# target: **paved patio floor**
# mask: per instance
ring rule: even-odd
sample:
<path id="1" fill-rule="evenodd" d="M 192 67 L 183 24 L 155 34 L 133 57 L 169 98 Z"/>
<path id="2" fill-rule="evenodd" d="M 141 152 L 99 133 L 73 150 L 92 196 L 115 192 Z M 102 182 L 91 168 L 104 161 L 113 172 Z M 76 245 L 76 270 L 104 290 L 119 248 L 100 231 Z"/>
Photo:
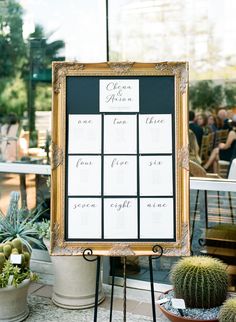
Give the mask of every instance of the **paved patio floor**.
<path id="1" fill-rule="evenodd" d="M 25 321 L 30 322 L 54 322 L 58 321 L 63 322 L 92 322 L 94 315 L 94 309 L 75 310 L 71 310 L 60 308 L 54 305 L 51 300 L 52 290 L 52 286 L 37 283 L 33 283 L 30 287 L 28 300 L 29 302 L 30 313 L 28 317 Z M 153 321 L 151 304 L 150 291 L 131 289 L 127 288 L 127 309 L 126 322 L 144 322 Z M 113 314 L 112 322 L 123 322 L 123 287 L 115 287 L 114 293 Z M 98 309 L 97 322 L 104 322 L 109 321 L 110 307 L 110 286 L 104 285 L 105 300 L 99 305 Z M 156 308 L 156 322 L 167 322 L 168 320 L 163 316 L 157 306 Z M 157 299 L 159 294 L 155 292 L 155 298 Z"/>

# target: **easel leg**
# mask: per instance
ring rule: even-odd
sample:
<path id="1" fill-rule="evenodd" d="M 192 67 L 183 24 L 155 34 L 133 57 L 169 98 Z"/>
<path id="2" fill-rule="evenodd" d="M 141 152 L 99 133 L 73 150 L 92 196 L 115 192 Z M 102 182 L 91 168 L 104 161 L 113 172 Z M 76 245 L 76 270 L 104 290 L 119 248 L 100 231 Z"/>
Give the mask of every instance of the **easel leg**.
<path id="1" fill-rule="evenodd" d="M 199 190 L 197 190 L 195 204 L 194 212 L 193 217 L 192 230 L 190 238 L 190 246 L 192 250 L 192 244 L 194 232 L 196 219 L 197 214 L 198 202 L 199 194 Z"/>
<path id="2" fill-rule="evenodd" d="M 124 257 L 124 263 L 123 270 L 124 268 L 123 275 L 124 283 L 123 290 L 124 288 L 123 301 L 123 321 L 126 322 L 126 257 Z"/>
<path id="3" fill-rule="evenodd" d="M 154 291 L 153 274 L 152 257 L 153 256 L 149 256 L 149 262 L 150 278 L 151 294 L 152 305 L 153 321 L 154 322 L 156 322 L 156 318 L 155 301 Z"/>
<path id="4" fill-rule="evenodd" d="M 111 268 L 112 282 L 111 293 L 110 308 L 110 317 L 109 322 L 112 322 L 112 318 L 113 304 L 114 287 L 115 271 L 115 260 L 112 256 L 111 258 Z"/>
<path id="5" fill-rule="evenodd" d="M 153 253 L 157 254 L 154 256 L 149 256 L 149 264 L 150 278 L 151 294 L 152 308 L 153 318 L 153 322 L 156 322 L 156 318 L 155 301 L 154 286 L 153 273 L 153 269 L 152 260 L 155 260 L 161 257 L 163 253 L 163 248 L 159 245 L 154 245 L 152 248 Z"/>
<path id="6" fill-rule="evenodd" d="M 233 225 L 234 223 L 234 217 L 233 208 L 231 196 L 231 192 L 228 192 L 229 203 L 230 211 L 232 222 Z"/>
<path id="7" fill-rule="evenodd" d="M 100 269 L 100 265 L 101 259 L 99 255 L 97 258 L 97 264 L 96 279 L 96 283 L 95 296 L 95 300 L 94 317 L 94 322 L 97 322 L 97 315 L 98 305 L 99 289 L 99 285 Z"/>
<path id="8" fill-rule="evenodd" d="M 98 301 L 99 295 L 99 288 L 100 274 L 101 258 L 100 256 L 96 256 L 96 257 L 91 259 L 90 256 L 93 256 L 93 250 L 90 248 L 86 248 L 88 249 L 84 249 L 83 253 L 83 257 L 86 261 L 90 262 L 97 261 L 96 276 L 95 296 L 95 300 L 94 315 L 94 322 L 97 322 Z"/>
<path id="9" fill-rule="evenodd" d="M 208 229 L 208 195 L 207 190 L 205 190 L 204 195 L 205 211 L 205 228 Z"/>
<path id="10" fill-rule="evenodd" d="M 219 221 L 220 224 L 221 222 L 221 216 L 220 201 L 220 193 L 221 192 L 217 191 L 217 195 L 218 205 Z"/>

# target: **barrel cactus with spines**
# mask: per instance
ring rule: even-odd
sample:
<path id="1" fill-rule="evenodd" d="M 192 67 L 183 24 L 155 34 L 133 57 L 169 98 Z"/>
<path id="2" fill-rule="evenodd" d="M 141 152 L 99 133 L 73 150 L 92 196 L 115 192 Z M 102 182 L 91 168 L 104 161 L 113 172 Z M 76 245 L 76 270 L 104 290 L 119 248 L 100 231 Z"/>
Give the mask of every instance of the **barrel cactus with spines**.
<path id="1" fill-rule="evenodd" d="M 13 240 L 12 241 L 12 242 L 14 249 L 17 249 L 18 253 L 21 254 L 23 250 L 23 245 L 20 239 L 16 238 Z"/>
<path id="2" fill-rule="evenodd" d="M 12 250 L 14 248 L 12 242 L 11 241 L 7 241 L 3 244 L 5 245 L 9 245 L 11 248 Z"/>
<path id="3" fill-rule="evenodd" d="M 11 254 L 12 248 L 9 244 L 7 244 L 3 246 L 3 252 L 6 258 L 8 259 L 9 258 Z"/>
<path id="4" fill-rule="evenodd" d="M 0 253 L 0 275 L 1 273 L 6 261 L 11 261 L 11 255 L 20 255 L 21 257 L 21 264 L 17 264 L 18 267 L 23 270 L 28 270 L 30 266 L 30 262 L 31 254 L 27 251 L 23 251 L 23 245 L 21 241 L 15 239 L 14 241 L 13 239 L 13 245 L 19 247 L 17 248 L 11 248 L 11 244 L 8 242 L 2 244 L 3 251 L 1 252 Z M 21 253 L 19 251 L 20 249 Z"/>
<path id="5" fill-rule="evenodd" d="M 185 300 L 186 307 L 193 308 L 208 308 L 220 306 L 226 300 L 228 281 L 228 276 L 226 270 L 226 265 L 217 259 L 206 256 L 195 256 L 183 258 L 172 267 L 171 274 L 171 279 L 174 289 L 176 298 L 181 298 Z"/>
<path id="6" fill-rule="evenodd" d="M 0 252 L 0 289 L 11 285 L 16 287 L 21 284 L 24 280 L 29 279 L 32 281 L 36 281 L 38 278 L 36 274 L 30 271 L 30 253 L 26 251 L 23 252 L 23 248 L 21 254 L 19 253 L 17 248 L 12 248 L 10 243 L 8 242 L 2 244 L 2 252 Z M 13 244 L 18 247 L 21 251 L 21 244 L 17 242 Z M 9 276 L 12 276 L 12 279 L 9 279 Z M 14 254 L 18 256 L 14 258 Z M 1 319 L 1 313 L 0 315 L 0 321 Z"/>
<path id="7" fill-rule="evenodd" d="M 220 310 L 219 315 L 219 321 L 222 322 L 236 322 L 236 297 L 232 298 L 230 298 L 224 302 Z"/>
<path id="8" fill-rule="evenodd" d="M 6 259 L 3 253 L 0 253 L 0 273 L 2 273 L 2 270 L 4 266 Z"/>
<path id="9" fill-rule="evenodd" d="M 27 268 L 30 266 L 30 257 L 31 257 L 29 252 L 23 252 L 24 258 L 24 267 Z"/>

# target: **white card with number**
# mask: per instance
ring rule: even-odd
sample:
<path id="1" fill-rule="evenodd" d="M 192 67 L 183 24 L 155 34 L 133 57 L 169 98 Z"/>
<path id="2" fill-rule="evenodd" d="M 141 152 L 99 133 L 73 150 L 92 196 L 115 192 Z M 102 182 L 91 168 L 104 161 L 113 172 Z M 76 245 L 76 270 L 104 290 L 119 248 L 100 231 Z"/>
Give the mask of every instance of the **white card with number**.
<path id="1" fill-rule="evenodd" d="M 10 262 L 13 264 L 21 264 L 22 260 L 22 256 L 19 254 L 11 254 L 10 258 Z"/>
<path id="2" fill-rule="evenodd" d="M 171 298 L 171 301 L 173 308 L 178 309 L 186 309 L 185 303 L 184 299 L 177 299 L 173 298 L 172 300 Z"/>

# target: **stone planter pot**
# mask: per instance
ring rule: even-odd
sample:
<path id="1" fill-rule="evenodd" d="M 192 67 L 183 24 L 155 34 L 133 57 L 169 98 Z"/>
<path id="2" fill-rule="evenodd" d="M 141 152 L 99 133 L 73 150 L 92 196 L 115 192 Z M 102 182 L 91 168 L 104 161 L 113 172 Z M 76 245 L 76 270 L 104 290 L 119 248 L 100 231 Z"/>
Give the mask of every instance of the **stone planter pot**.
<path id="1" fill-rule="evenodd" d="M 61 307 L 71 309 L 82 309 L 94 306 L 95 302 L 95 292 L 96 274 L 96 270 L 97 262 L 89 262 L 85 260 L 82 256 L 51 256 L 52 261 L 54 270 L 54 282 L 52 300 L 54 304 Z M 102 290 L 102 285 L 100 280 L 98 303 L 100 303 L 104 300 L 104 296 Z"/>
<path id="2" fill-rule="evenodd" d="M 172 322 L 207 322 L 219 322 L 219 320 L 217 319 L 205 320 L 199 319 L 195 319 L 179 316 L 175 315 L 169 311 L 165 309 L 165 307 L 159 304 L 158 305 L 162 313 Z M 166 294 L 170 291 L 168 291 L 163 294 Z"/>
<path id="3" fill-rule="evenodd" d="M 32 251 L 31 256 L 31 260 L 34 260 L 46 262 L 51 262 L 51 258 L 47 249 L 37 249 L 33 248 Z"/>
<path id="4" fill-rule="evenodd" d="M 27 301 L 27 299 L 28 289 L 30 284 L 30 280 L 28 279 L 22 282 L 17 288 L 13 286 L 10 286 L 3 288 L 0 289 L 0 321 L 3 322 L 18 322 L 22 321 L 28 316 L 29 312 Z"/>
<path id="5" fill-rule="evenodd" d="M 52 265 L 51 258 L 47 250 L 37 249 L 33 248 L 31 255 L 30 266 L 31 271 L 32 271 L 38 274 L 42 283 L 50 285 L 53 285 L 54 281 L 53 269 Z"/>

